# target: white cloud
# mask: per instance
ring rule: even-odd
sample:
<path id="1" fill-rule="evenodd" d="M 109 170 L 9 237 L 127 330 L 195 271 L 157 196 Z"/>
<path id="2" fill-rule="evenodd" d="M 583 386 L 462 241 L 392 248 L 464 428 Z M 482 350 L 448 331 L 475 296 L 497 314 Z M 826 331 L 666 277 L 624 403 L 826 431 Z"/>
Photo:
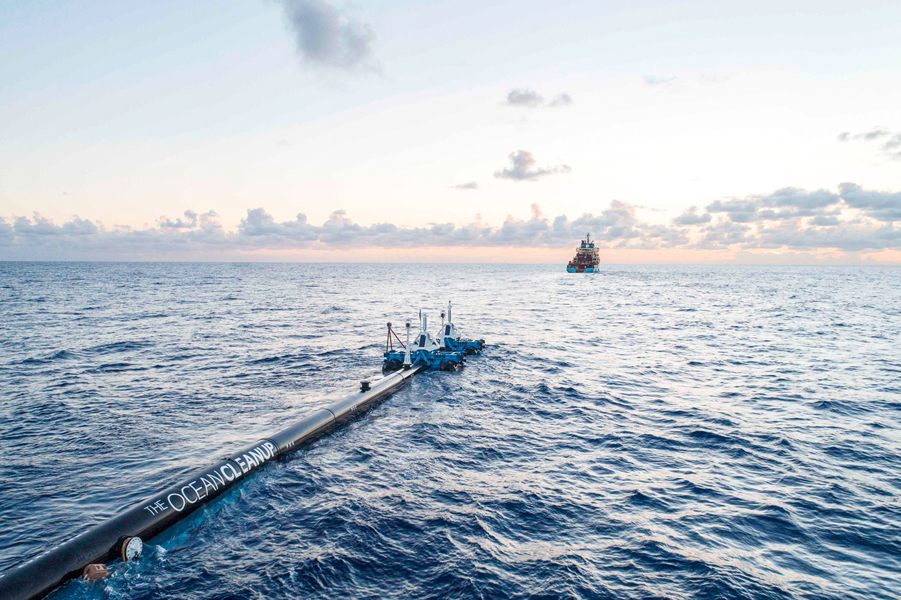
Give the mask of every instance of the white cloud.
<path id="1" fill-rule="evenodd" d="M 391 223 L 357 224 L 342 210 L 335 210 L 322 225 L 310 224 L 303 213 L 288 221 L 278 221 L 263 208 L 249 209 L 235 231 L 225 231 L 213 210 L 202 214 L 186 210 L 185 221 L 160 220 L 157 226 L 141 230 L 112 228 L 76 216 L 60 225 L 36 213 L 32 217 L 0 218 L 0 259 L 134 259 L 192 255 L 235 257 L 262 250 L 347 248 L 496 247 L 566 248 L 590 231 L 600 247 L 627 249 L 703 249 L 743 251 L 765 249 L 799 251 L 833 249 L 849 252 L 901 248 L 901 193 L 865 189 L 855 183 L 842 183 L 837 191 L 784 188 L 769 194 L 719 200 L 709 203 L 704 211 L 692 206 L 669 224 L 651 224 L 635 214 L 641 207 L 614 200 L 597 214 L 586 213 L 572 220 L 565 215 L 546 217 L 538 204 L 531 204 L 531 215 L 523 220 L 511 215 L 499 226 L 488 225 L 479 218 L 469 224 L 433 223 L 419 227 L 404 227 Z M 858 216 L 842 217 L 850 211 Z"/>
<path id="2" fill-rule="evenodd" d="M 572 104 L 573 100 L 569 94 L 565 93 L 561 93 L 554 97 L 554 99 L 550 102 L 548 106 L 553 107 L 568 106 Z"/>
<path id="3" fill-rule="evenodd" d="M 853 134 L 849 132 L 842 132 L 837 138 L 839 142 L 856 141 L 871 142 L 878 141 L 882 141 L 880 148 L 881 153 L 889 158 L 901 160 L 901 132 L 894 133 L 886 128 L 878 127 L 869 131 Z"/>
<path id="4" fill-rule="evenodd" d="M 509 91 L 506 101 L 508 105 L 525 107 L 530 108 L 541 106 L 545 100 L 539 93 L 527 88 L 522 89 L 517 88 Z"/>
<path id="5" fill-rule="evenodd" d="M 541 168 L 537 167 L 537 162 L 532 153 L 524 150 L 519 150 L 507 155 L 511 162 L 511 166 L 495 172 L 494 178 L 508 179 L 520 181 L 536 181 L 541 178 L 549 175 L 565 173 L 571 172 L 571 168 L 565 165 Z"/>
<path id="6" fill-rule="evenodd" d="M 572 97 L 567 93 L 563 92 L 558 94 L 549 102 L 545 103 L 544 97 L 537 92 L 528 88 L 514 88 L 508 93 L 505 104 L 511 106 L 530 108 L 549 107 L 561 107 L 571 105 L 573 101 Z"/>
<path id="7" fill-rule="evenodd" d="M 479 189 L 479 184 L 475 181 L 470 181 L 470 182 L 458 184 L 452 187 L 455 189 L 466 190 L 474 190 Z"/>
<path id="8" fill-rule="evenodd" d="M 848 206 L 863 211 L 865 215 L 875 220 L 888 222 L 901 221 L 901 192 L 890 192 L 871 190 L 866 190 L 854 183 L 842 183 L 839 187 L 841 197 Z"/>

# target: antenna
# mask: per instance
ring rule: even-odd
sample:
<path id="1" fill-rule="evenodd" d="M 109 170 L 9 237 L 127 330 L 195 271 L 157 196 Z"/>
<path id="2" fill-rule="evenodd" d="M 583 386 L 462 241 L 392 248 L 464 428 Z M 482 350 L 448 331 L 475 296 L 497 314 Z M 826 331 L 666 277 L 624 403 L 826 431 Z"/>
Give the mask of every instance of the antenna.
<path id="1" fill-rule="evenodd" d="M 410 333 L 411 325 L 409 321 L 405 323 L 406 329 L 406 341 L 404 359 L 403 366 L 406 370 L 412 366 L 410 351 Z"/>
<path id="2" fill-rule="evenodd" d="M 450 300 L 448 303 L 447 315 L 448 323 L 452 322 L 452 318 L 451 313 L 452 315 L 452 308 Z"/>

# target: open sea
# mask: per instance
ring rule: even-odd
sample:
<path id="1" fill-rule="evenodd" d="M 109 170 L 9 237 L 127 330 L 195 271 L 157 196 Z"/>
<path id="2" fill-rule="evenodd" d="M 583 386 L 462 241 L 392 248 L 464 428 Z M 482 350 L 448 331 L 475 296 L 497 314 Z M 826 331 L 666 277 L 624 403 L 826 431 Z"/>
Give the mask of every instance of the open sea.
<path id="1" fill-rule="evenodd" d="M 94 585 L 75 580 L 52 594 L 52 599 L 419 599 L 423 598 L 776 599 L 901 598 L 901 268 L 605 266 L 598 275 L 569 275 L 562 266 L 113 263 L 0 263 L 0 572 L 45 551 L 202 467 L 354 391 L 380 369 L 388 320 L 399 325 L 425 307 L 435 332 L 441 308 L 453 299 L 455 323 L 465 336 L 485 339 L 488 347 L 459 373 L 429 372 L 358 420 L 260 472 L 148 543 L 141 561 L 111 565 L 112 577 Z"/>

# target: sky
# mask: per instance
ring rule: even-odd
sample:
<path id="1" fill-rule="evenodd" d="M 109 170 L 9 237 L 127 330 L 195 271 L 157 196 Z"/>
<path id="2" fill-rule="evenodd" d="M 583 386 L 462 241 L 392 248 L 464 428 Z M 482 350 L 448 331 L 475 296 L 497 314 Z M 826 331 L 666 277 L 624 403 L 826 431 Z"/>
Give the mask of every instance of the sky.
<path id="1" fill-rule="evenodd" d="M 231 0 L 174 2 L 0 1 L 0 260 L 181 260 L 565 262 L 588 230 L 599 241 L 602 261 L 627 263 L 901 264 L 901 4 L 897 2 L 648 2 L 473 2 L 433 3 L 381 0 L 361 4 L 331 0 Z"/>

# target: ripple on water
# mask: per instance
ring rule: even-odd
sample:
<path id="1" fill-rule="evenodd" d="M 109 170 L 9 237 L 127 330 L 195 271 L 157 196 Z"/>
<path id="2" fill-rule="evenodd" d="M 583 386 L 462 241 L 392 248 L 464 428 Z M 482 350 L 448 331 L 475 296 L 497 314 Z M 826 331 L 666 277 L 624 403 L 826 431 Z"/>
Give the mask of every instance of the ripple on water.
<path id="1" fill-rule="evenodd" d="M 378 369 L 385 322 L 405 322 L 422 305 L 436 313 L 451 298 L 462 331 L 488 340 L 489 349 L 459 373 L 428 373 L 348 427 L 265 469 L 150 542 L 141 562 L 112 565 L 112 577 L 98 585 L 75 581 L 53 595 L 56 599 L 227 598 L 761 598 L 896 598 L 901 585 L 899 414 L 897 349 L 901 340 L 901 270 L 868 268 L 607 267 L 595 277 L 570 276 L 556 267 L 471 265 L 83 264 L 0 263 L 0 390 L 0 570 L 36 554 L 233 449 L 265 435 L 352 389 Z"/>

